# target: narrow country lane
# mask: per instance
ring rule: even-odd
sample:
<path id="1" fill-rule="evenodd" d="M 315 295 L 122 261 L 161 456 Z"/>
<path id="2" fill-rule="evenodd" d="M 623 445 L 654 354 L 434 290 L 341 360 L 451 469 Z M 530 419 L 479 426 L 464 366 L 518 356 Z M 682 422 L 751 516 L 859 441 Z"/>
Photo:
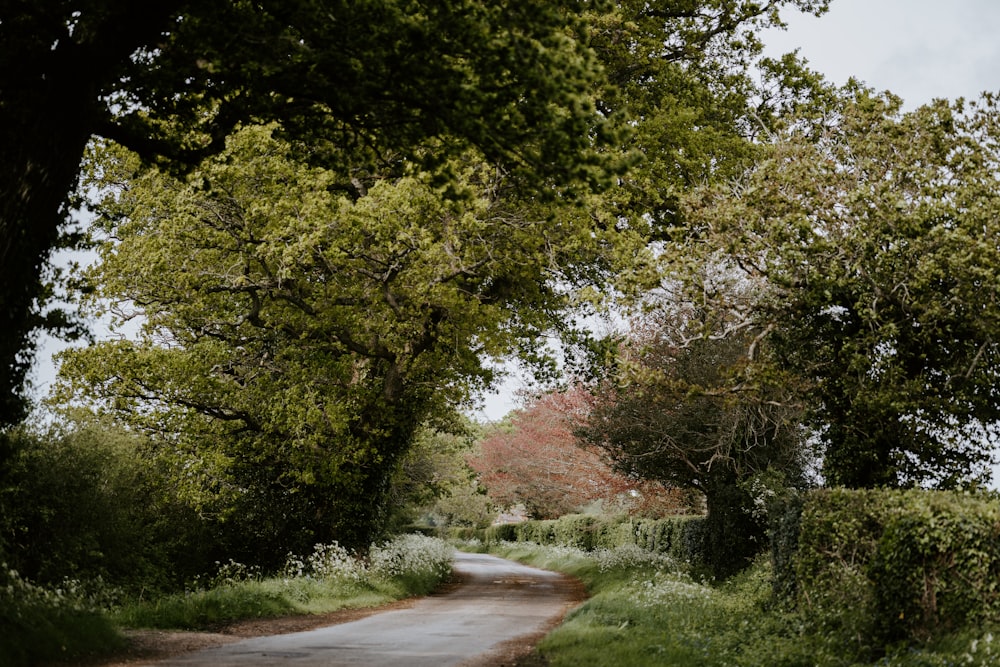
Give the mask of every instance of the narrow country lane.
<path id="1" fill-rule="evenodd" d="M 448 593 L 423 599 L 409 608 L 377 614 L 357 621 L 296 633 L 250 639 L 196 652 L 155 663 L 160 666 L 229 667 L 256 665 L 282 665 L 334 667 L 363 665 L 369 667 L 404 665 L 408 667 L 490 664 L 490 656 L 518 638 L 539 634 L 560 618 L 579 598 L 578 589 L 571 578 L 530 567 L 489 555 L 457 553 L 454 568 L 463 582 Z"/>

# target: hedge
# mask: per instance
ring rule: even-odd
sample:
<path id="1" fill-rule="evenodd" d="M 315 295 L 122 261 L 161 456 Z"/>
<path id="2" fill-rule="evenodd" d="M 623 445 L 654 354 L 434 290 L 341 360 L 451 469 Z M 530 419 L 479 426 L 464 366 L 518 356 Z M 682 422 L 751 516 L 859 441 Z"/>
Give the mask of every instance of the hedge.
<path id="1" fill-rule="evenodd" d="M 925 641 L 955 630 L 1000 624 L 1000 503 L 992 497 L 954 492 L 827 489 L 815 491 L 773 513 L 771 533 L 777 592 L 807 613 L 856 636 L 869 638 L 876 646 L 899 641 Z"/>
<path id="2" fill-rule="evenodd" d="M 547 545 L 573 547 L 589 551 L 602 548 L 611 549 L 626 545 L 634 545 L 653 552 L 666 554 L 697 567 L 704 563 L 704 516 L 684 516 L 661 519 L 648 519 L 617 516 L 611 517 L 588 515 L 567 515 L 558 519 L 548 520 L 534 520 L 516 524 L 496 525 L 482 531 L 480 539 L 487 543 L 496 543 L 502 541 L 519 541 Z"/>

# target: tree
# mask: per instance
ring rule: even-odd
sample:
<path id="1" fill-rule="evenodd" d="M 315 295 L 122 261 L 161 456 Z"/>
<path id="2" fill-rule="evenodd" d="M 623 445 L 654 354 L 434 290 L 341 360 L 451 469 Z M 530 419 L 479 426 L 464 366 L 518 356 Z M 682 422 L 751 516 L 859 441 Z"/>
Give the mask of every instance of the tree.
<path id="1" fill-rule="evenodd" d="M 744 177 L 726 186 L 706 189 L 689 200 L 693 233 L 674 251 L 704 257 L 725 248 L 747 275 L 768 285 L 752 317 L 779 355 L 782 366 L 807 381 L 808 421 L 825 448 L 823 474 L 828 483 L 856 487 L 965 484 L 984 476 L 989 454 L 985 430 L 1000 417 L 998 394 L 1000 311 L 1000 228 L 997 223 L 998 117 L 995 97 L 987 95 L 977 103 L 939 101 L 904 114 L 900 99 L 849 85 L 837 105 L 814 117 L 792 119 L 767 147 L 767 154 Z"/>
<path id="2" fill-rule="evenodd" d="M 0 7 L 0 123 L 5 154 L 0 169 L 0 264 L 5 272 L 0 299 L 0 426 L 15 423 L 24 412 L 23 381 L 33 355 L 33 331 L 63 322 L 42 317 L 46 288 L 38 277 L 77 198 L 72 196 L 86 145 L 93 135 L 111 139 L 151 161 L 181 172 L 223 148 L 227 136 L 242 123 L 278 120 L 290 137 L 301 139 L 311 161 L 337 171 L 343 188 L 355 188 L 355 179 L 401 155 L 413 158 L 422 142 L 436 137 L 442 141 L 425 159 L 445 161 L 472 145 L 509 170 L 552 179 L 561 186 L 579 180 L 592 185 L 617 169 L 618 155 L 600 149 L 618 145 L 615 118 L 644 115 L 613 94 L 620 81 L 605 85 L 591 41 L 619 80 L 655 80 L 635 73 L 634 45 L 642 43 L 640 54 L 684 68 L 734 52 L 730 64 L 755 51 L 758 42 L 742 28 L 778 21 L 778 9 L 785 4 L 820 13 L 827 0 L 700 0 L 689 3 L 553 3 L 546 0 L 527 0 L 514 6 L 495 0 L 426 0 L 416 3 L 381 0 L 318 3 L 301 0 L 202 3 L 183 0 L 159 0 L 139 6 L 127 0 L 42 0 Z M 685 105 L 666 105 L 671 126 L 691 138 L 718 126 L 713 113 L 697 113 L 726 84 L 685 97 Z M 698 75 L 659 83 L 680 88 L 696 80 Z M 599 114 L 591 96 L 603 88 L 606 105 Z"/>
<path id="3" fill-rule="evenodd" d="M 281 120 L 285 133 L 309 141 L 301 146 L 313 161 L 335 171 L 342 188 L 399 155 L 417 157 L 414 148 L 431 137 L 443 140 L 429 156 L 446 159 L 472 145 L 507 168 L 551 177 L 565 185 L 575 176 L 598 177 L 590 145 L 604 122 L 587 99 L 597 72 L 593 55 L 578 38 L 582 4 L 523 1 L 515 6 L 490 0 L 401 3 L 393 0 L 323 3 L 288 0 L 213 3 L 166 0 L 137 4 L 128 0 L 43 0 L 34 3 L 8 2 L 0 10 L 0 141 L 4 149 L 0 178 L 0 331 L 0 426 L 17 422 L 23 407 L 22 382 L 32 357 L 32 331 L 46 323 L 41 317 L 42 268 L 71 207 L 84 148 L 94 134 L 114 140 L 150 161 L 183 170 L 223 148 L 227 136 L 242 123 Z"/>
<path id="4" fill-rule="evenodd" d="M 621 474 L 658 482 L 669 488 L 692 489 L 704 495 L 707 511 L 706 559 L 718 575 L 727 575 L 740 568 L 764 545 L 765 527 L 759 503 L 780 488 L 805 486 L 809 460 L 793 391 L 778 378 L 763 373 L 761 358 L 765 353 L 753 344 L 760 333 L 751 329 L 730 330 L 729 312 L 664 298 L 658 308 L 637 322 L 621 351 L 619 372 L 593 388 L 594 404 L 578 434 L 584 443 L 604 453 Z"/>
<path id="5" fill-rule="evenodd" d="M 140 165 L 135 157 L 112 146 L 92 158 L 93 186 L 106 192 L 95 227 L 102 232 L 101 258 L 92 275 L 95 298 L 108 300 L 121 318 L 143 317 L 143 331 L 139 341 L 115 340 L 67 353 L 63 363 L 66 397 L 89 394 L 97 404 L 159 437 L 162 444 L 208 470 L 202 480 L 228 499 L 227 521 L 243 520 L 275 553 L 334 539 L 351 546 L 366 545 L 384 523 L 391 477 L 419 429 L 447 426 L 455 410 L 494 378 L 487 359 L 521 351 L 543 357 L 543 333 L 559 328 L 578 288 L 601 286 L 622 258 L 632 257 L 628 233 L 596 230 L 583 207 L 517 199 L 502 173 L 473 153 L 449 166 L 456 175 L 449 196 L 432 175 L 413 166 L 405 176 L 368 180 L 361 198 L 339 192 L 337 174 L 296 160 L 294 147 L 276 138 L 277 128 L 253 126 L 234 134 L 226 151 L 180 180 Z"/>
<path id="6" fill-rule="evenodd" d="M 766 1 L 710 0 L 699 2 L 646 2 L 642 0 L 624 0 L 589 21 L 590 41 L 607 73 L 596 95 L 598 108 L 611 118 L 623 113 L 633 129 L 622 148 L 637 160 L 630 170 L 617 179 L 606 197 L 614 221 L 647 231 L 655 241 L 671 228 L 685 224 L 680 199 L 686 190 L 715 178 L 725 179 L 741 173 L 756 149 L 752 139 L 770 129 L 787 107 L 811 100 L 822 84 L 791 55 L 777 61 L 761 58 L 762 45 L 755 31 L 782 25 L 779 11 L 789 7 L 819 16 L 827 10 L 827 0 Z"/>
<path id="7" fill-rule="evenodd" d="M 509 508 L 522 503 L 532 518 L 550 519 L 579 510 L 599 500 L 611 508 L 628 506 L 633 491 L 649 495 L 669 496 L 668 492 L 615 473 L 597 451 L 580 447 L 573 431 L 587 414 L 591 398 L 581 386 L 567 391 L 539 395 L 511 415 L 509 421 L 496 425 L 490 433 L 480 441 L 478 454 L 468 460 L 497 506 Z M 678 498 L 671 497 L 673 508 L 679 508 Z"/>
<path id="8" fill-rule="evenodd" d="M 392 492 L 393 522 L 401 528 L 426 521 L 432 526 L 462 526 L 487 527 L 496 515 L 496 508 L 476 481 L 474 473 L 465 460 L 474 447 L 478 426 L 462 415 L 448 431 L 423 429 L 417 435 L 410 449 L 402 458 L 393 479 Z"/>

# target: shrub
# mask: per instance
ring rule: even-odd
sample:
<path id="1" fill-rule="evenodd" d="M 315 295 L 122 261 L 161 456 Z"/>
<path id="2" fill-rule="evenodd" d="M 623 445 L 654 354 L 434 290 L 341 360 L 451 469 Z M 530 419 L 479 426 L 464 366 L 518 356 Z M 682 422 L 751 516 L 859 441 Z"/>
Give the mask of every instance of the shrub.
<path id="1" fill-rule="evenodd" d="M 78 581 L 66 580 L 57 587 L 44 587 L 32 584 L 3 563 L 0 567 L 0 664 L 10 667 L 33 665 L 56 660 L 78 659 L 91 655 L 105 653 L 122 645 L 123 640 L 99 608 L 106 600 L 85 590 Z"/>
<path id="2" fill-rule="evenodd" d="M 131 627 L 205 629 L 239 619 L 293 614 L 320 613 L 351 607 L 373 606 L 404 597 L 427 594 L 450 574 L 453 551 L 443 540 L 417 535 L 406 535 L 372 547 L 365 558 L 351 553 L 336 544 L 316 545 L 309 556 L 289 556 L 279 577 L 268 578 L 260 576 L 259 570 L 230 561 L 220 566 L 215 587 L 162 597 L 153 601 L 133 603 L 117 609 L 114 617 L 122 624 Z"/>
<path id="3" fill-rule="evenodd" d="M 555 521 L 552 527 L 552 537 L 557 545 L 575 547 L 585 550 L 592 550 L 594 546 L 594 529 L 596 518 L 589 515 L 567 515 Z"/>
<path id="4" fill-rule="evenodd" d="M 996 583 L 1000 576 L 1000 505 L 991 498 L 951 492 L 829 489 L 809 493 L 798 506 L 790 503 L 772 524 L 774 564 L 777 573 L 776 590 L 785 596 L 816 629 L 852 641 L 861 657 L 876 655 L 889 643 L 925 643 L 951 632 L 1000 624 L 1000 592 Z"/>
<path id="5" fill-rule="evenodd" d="M 897 511 L 888 512 L 876 549 L 868 568 L 868 576 L 872 582 L 878 634 L 889 640 L 914 638 L 923 640 L 954 630 L 1000 624 L 1000 533 L 1000 504 L 967 495 L 923 492 L 906 494 L 905 505 Z"/>
<path id="6" fill-rule="evenodd" d="M 500 524 L 491 526 L 484 531 L 483 537 L 483 541 L 489 544 L 495 544 L 507 541 L 516 541 L 518 538 L 518 526 L 514 524 Z"/>
<path id="7" fill-rule="evenodd" d="M 771 558 L 773 566 L 773 590 L 779 600 L 793 599 L 796 591 L 796 587 L 794 567 L 799 538 L 804 499 L 800 493 L 792 493 L 777 500 L 768 508 L 769 528 L 768 536 L 771 547 Z"/>
<path id="8" fill-rule="evenodd" d="M 627 517 L 601 517 L 589 515 L 568 515 L 555 520 L 533 520 L 518 524 L 494 526 L 486 530 L 484 542 L 491 544 L 514 541 L 592 551 L 611 550 L 622 548 L 634 548 L 668 557 L 674 562 L 687 564 L 697 571 L 706 571 L 705 526 L 704 517 L 674 517 L 663 519 L 635 519 Z"/>
<path id="9" fill-rule="evenodd" d="M 139 437 L 121 430 L 90 423 L 67 432 L 55 430 L 37 433 L 23 428 L 0 436 L 9 452 L 8 463 L 0 473 L 0 547 L 9 563 L 29 580 L 44 585 L 55 585 L 67 578 L 103 581 L 133 591 L 176 587 L 211 561 L 202 551 L 205 540 L 202 525 L 193 510 L 174 499 L 170 485 L 144 453 Z"/>
<path id="10" fill-rule="evenodd" d="M 556 533 L 555 529 L 557 520 L 533 520 L 524 522 L 516 525 L 516 534 L 517 540 L 527 542 L 543 545 L 554 545 L 558 544 L 556 540 Z"/>

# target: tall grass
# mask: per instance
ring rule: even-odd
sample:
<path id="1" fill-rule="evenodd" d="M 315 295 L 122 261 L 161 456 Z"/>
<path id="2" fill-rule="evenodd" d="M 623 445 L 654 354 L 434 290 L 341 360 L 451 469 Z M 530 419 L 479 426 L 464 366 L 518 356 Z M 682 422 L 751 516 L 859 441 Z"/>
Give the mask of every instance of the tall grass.
<path id="1" fill-rule="evenodd" d="M 668 559 L 651 558 L 629 549 L 586 551 L 563 547 L 546 547 L 522 543 L 502 543 L 491 548 L 492 552 L 540 567 L 566 572 L 583 579 L 592 597 L 568 616 L 565 622 L 542 641 L 537 649 L 553 667 L 682 665 L 688 667 L 954 667 L 961 665 L 985 667 L 1000 664 L 1000 632 L 987 628 L 951 635 L 933 644 L 886 646 L 879 661 L 865 662 L 850 654 L 851 641 L 824 623 L 824 619 L 805 617 L 774 603 L 770 560 L 762 558 L 746 571 L 724 582 L 694 580 L 683 565 Z"/>
<path id="2" fill-rule="evenodd" d="M 220 565 L 219 571 L 206 585 L 184 593 L 123 605 L 112 614 L 112 619 L 120 626 L 142 628 L 210 629 L 235 620 L 298 614 L 318 614 L 344 609 L 376 606 L 407 597 L 429 593 L 450 575 L 454 550 L 442 540 L 418 535 L 406 535 L 373 547 L 363 556 L 349 553 L 337 544 L 317 545 L 309 556 L 289 555 L 282 571 L 275 576 L 265 578 L 259 571 L 231 561 Z"/>
<path id="3" fill-rule="evenodd" d="M 211 629 L 236 620 L 299 614 L 317 614 L 348 608 L 373 607 L 406 597 L 427 594 L 450 575 L 454 549 L 442 540 L 410 534 L 371 548 L 365 555 L 351 554 L 337 545 L 317 545 L 312 554 L 304 557 L 290 555 L 282 571 L 266 578 L 259 570 L 233 562 L 220 563 L 216 573 L 184 593 L 111 605 L 109 596 L 89 593 L 77 582 L 67 582 L 62 586 L 37 587 L 4 566 L 0 573 L 0 667 L 17 667 L 54 662 L 76 664 L 87 657 L 112 653 L 126 645 L 119 628 Z"/>

